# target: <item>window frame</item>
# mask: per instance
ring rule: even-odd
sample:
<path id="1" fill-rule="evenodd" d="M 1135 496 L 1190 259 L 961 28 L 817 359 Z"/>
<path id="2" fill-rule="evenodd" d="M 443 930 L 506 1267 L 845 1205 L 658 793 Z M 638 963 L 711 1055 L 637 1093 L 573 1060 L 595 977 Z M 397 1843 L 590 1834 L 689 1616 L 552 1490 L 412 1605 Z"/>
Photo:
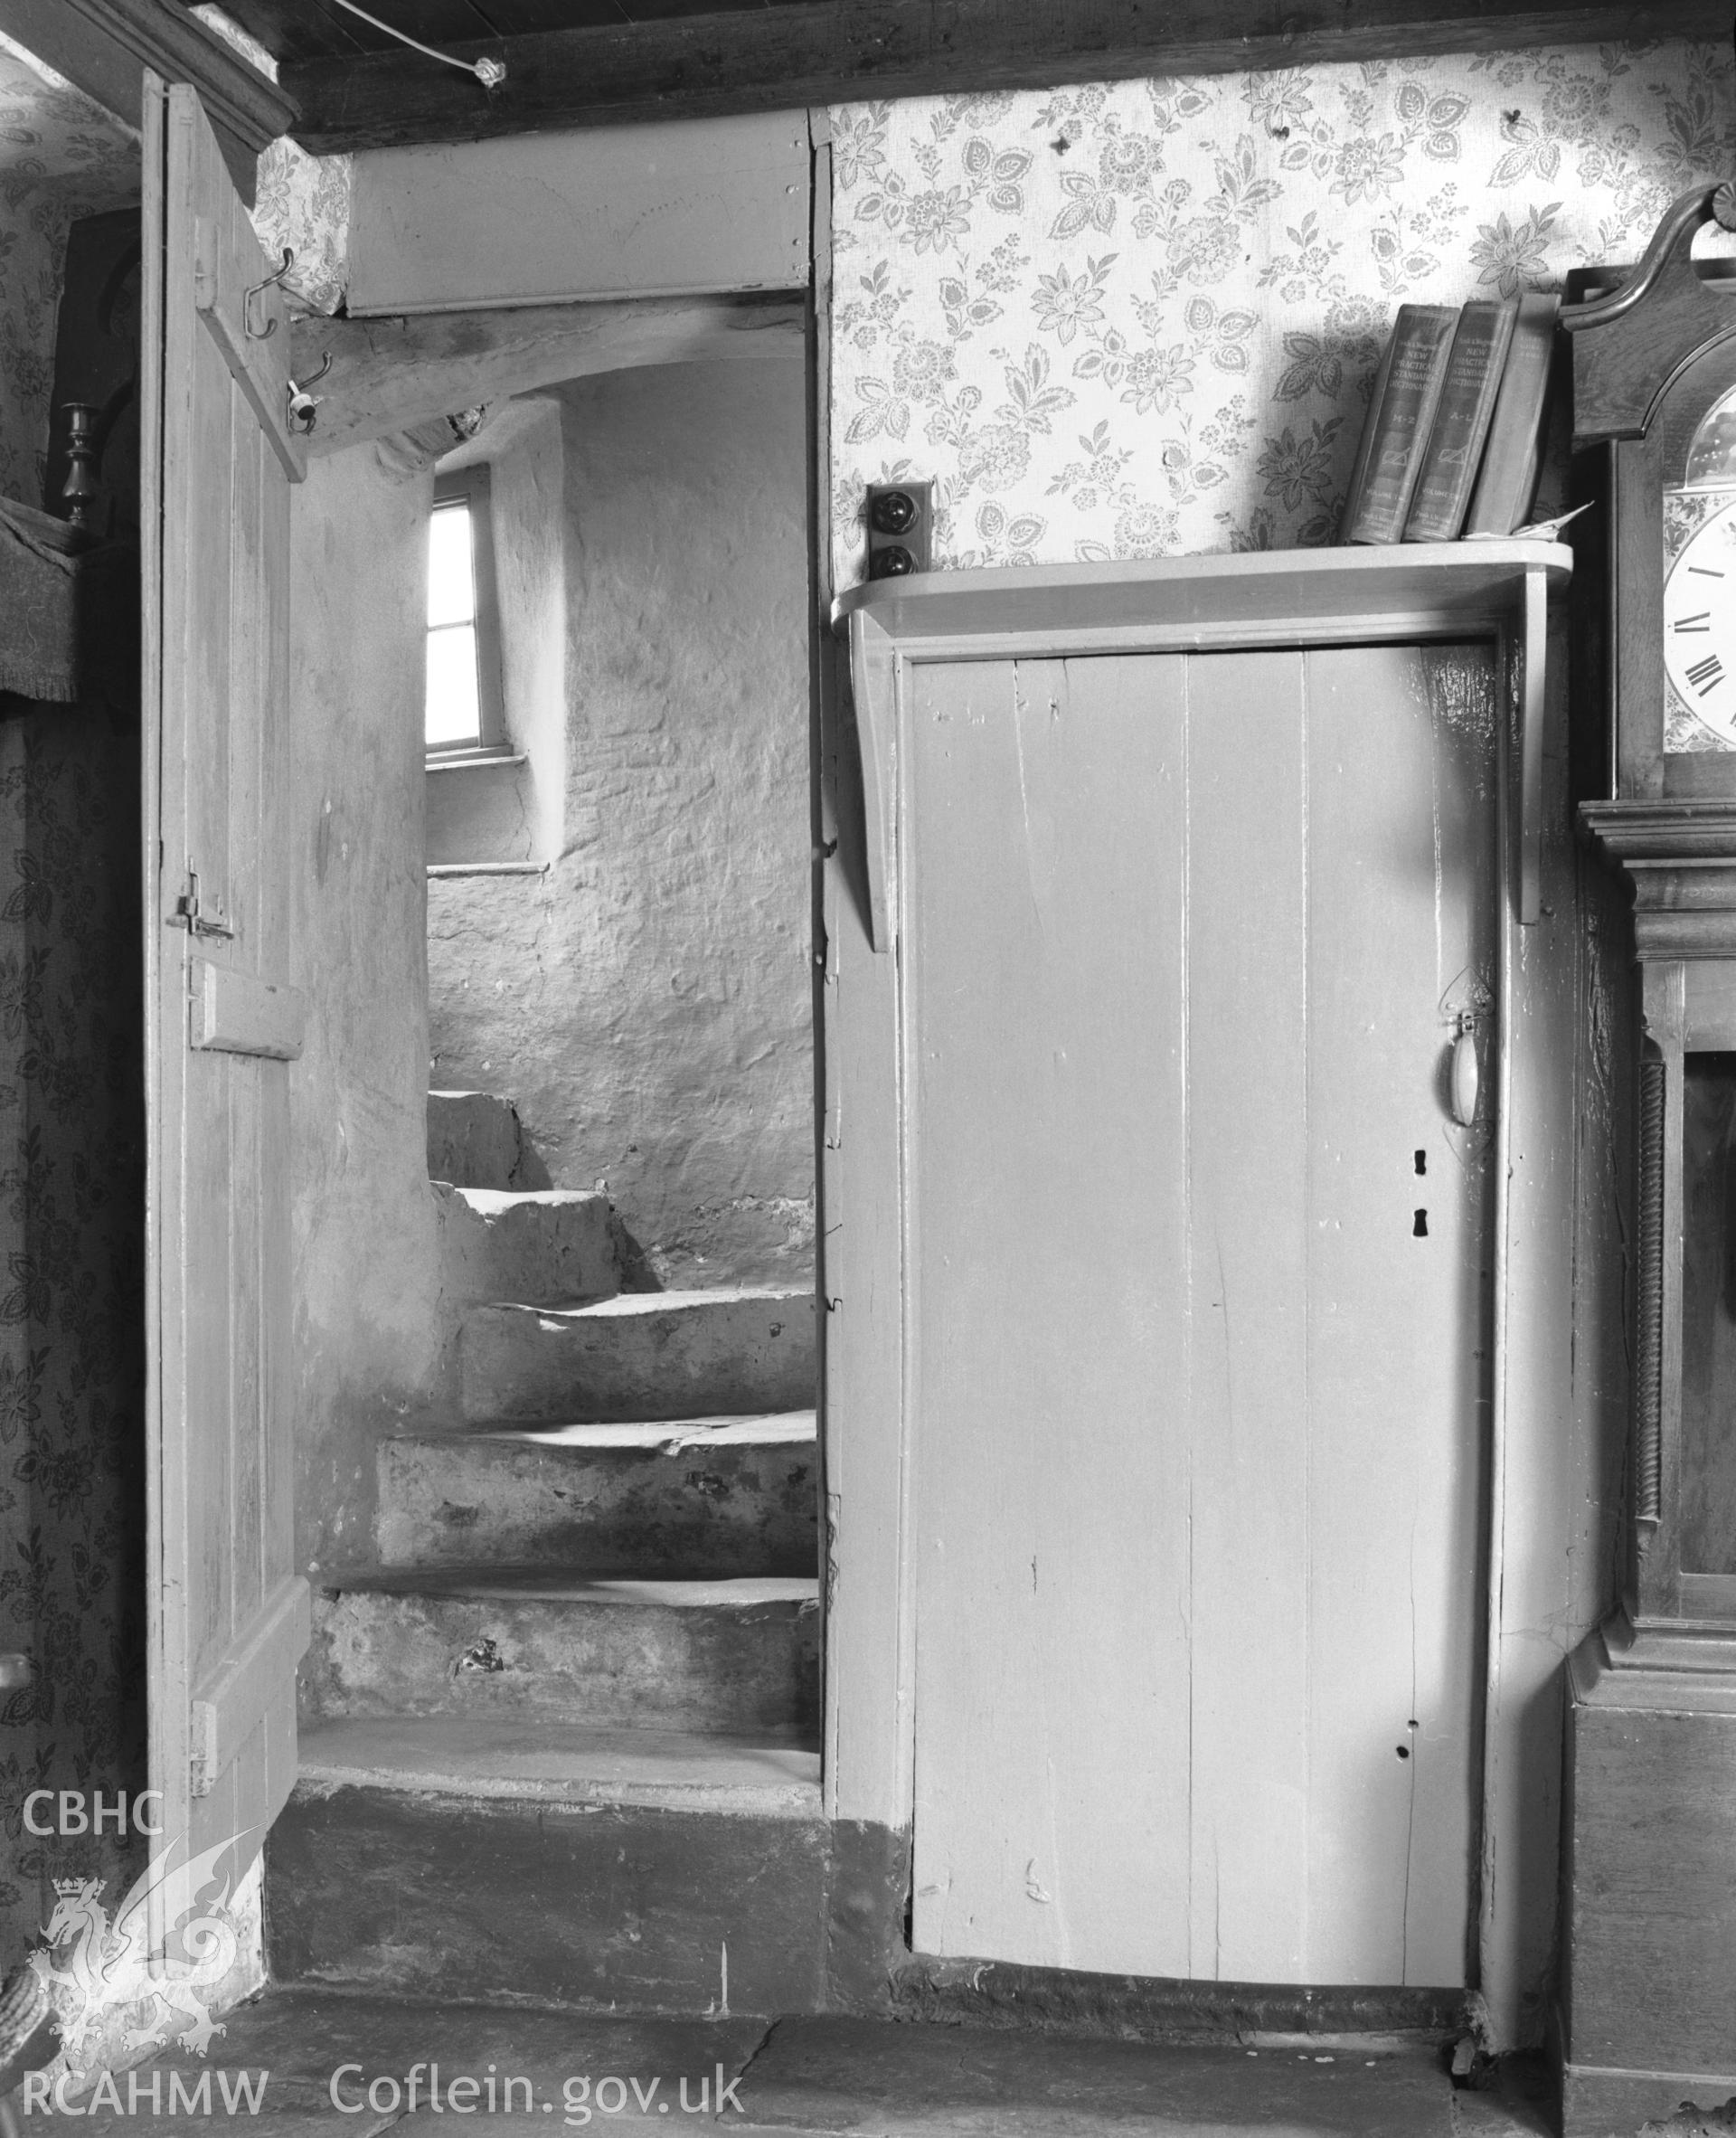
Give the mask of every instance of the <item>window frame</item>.
<path id="1" fill-rule="evenodd" d="M 436 476 L 430 513 L 462 501 L 469 513 L 475 604 L 474 621 L 477 676 L 478 733 L 476 742 L 429 746 L 426 741 L 427 705 L 424 701 L 425 754 L 431 764 L 508 755 L 512 747 L 505 719 L 501 669 L 499 615 L 493 535 L 491 468 L 486 461 L 472 466 Z"/>

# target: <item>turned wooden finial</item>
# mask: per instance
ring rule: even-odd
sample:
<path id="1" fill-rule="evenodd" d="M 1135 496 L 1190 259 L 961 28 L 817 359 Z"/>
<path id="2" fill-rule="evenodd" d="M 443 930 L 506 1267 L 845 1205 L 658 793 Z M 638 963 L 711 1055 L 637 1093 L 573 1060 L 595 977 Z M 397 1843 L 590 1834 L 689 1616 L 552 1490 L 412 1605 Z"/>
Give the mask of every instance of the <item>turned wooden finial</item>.
<path id="1" fill-rule="evenodd" d="M 71 524 L 86 530 L 92 505 L 99 493 L 94 465 L 98 456 L 92 432 L 99 412 L 90 404 L 71 401 L 61 405 L 67 422 L 67 469 L 61 494 Z"/>

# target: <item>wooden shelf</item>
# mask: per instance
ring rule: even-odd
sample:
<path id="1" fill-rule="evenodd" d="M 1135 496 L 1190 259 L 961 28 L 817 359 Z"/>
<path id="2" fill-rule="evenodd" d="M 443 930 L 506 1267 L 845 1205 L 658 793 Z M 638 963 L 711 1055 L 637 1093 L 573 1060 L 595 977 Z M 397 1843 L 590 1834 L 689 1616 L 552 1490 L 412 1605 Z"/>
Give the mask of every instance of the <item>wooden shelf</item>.
<path id="1" fill-rule="evenodd" d="M 1112 650 L 1128 635 L 1140 647 L 1324 643 L 1483 632 L 1514 617 L 1533 573 L 1550 586 L 1564 585 L 1571 573 L 1571 552 L 1561 544 L 1510 541 L 1253 552 L 1099 564 L 942 572 L 864 583 L 844 591 L 833 607 L 835 629 L 861 613 L 901 642 L 968 637 L 1089 642 Z"/>
<path id="2" fill-rule="evenodd" d="M 1538 918 L 1542 721 L 1548 596 L 1571 577 L 1572 553 L 1564 544 L 1509 540 L 1189 556 L 1116 563 L 932 572 L 858 584 L 834 603 L 833 629 L 849 636 L 867 830 L 870 926 L 877 951 L 891 941 L 886 890 L 892 824 L 886 776 L 900 667 L 912 661 L 1340 644 L 1495 637 L 1522 653 L 1511 713 L 1520 737 L 1518 918 L 1526 924 Z"/>

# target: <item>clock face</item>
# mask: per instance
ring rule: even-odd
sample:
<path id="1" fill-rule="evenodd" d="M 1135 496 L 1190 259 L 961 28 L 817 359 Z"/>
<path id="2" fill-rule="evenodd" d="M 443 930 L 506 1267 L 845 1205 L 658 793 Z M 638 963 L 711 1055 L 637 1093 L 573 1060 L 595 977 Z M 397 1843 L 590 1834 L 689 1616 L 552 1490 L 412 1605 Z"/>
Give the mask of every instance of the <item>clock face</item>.
<path id="1" fill-rule="evenodd" d="M 1736 747 L 1736 500 L 1724 492 L 1693 498 L 1696 512 L 1681 516 L 1697 520 L 1675 550 L 1664 586 L 1664 657 L 1667 682 L 1666 748 Z M 1687 499 L 1670 498 L 1666 506 L 1685 506 Z"/>

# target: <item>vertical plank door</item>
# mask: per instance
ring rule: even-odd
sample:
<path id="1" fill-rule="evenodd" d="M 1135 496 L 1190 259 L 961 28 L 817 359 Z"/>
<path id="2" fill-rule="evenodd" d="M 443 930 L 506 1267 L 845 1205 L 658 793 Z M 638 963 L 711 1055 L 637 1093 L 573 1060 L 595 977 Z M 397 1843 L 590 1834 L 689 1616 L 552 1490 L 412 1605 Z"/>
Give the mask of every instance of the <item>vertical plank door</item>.
<path id="1" fill-rule="evenodd" d="M 1459 1010 L 1480 1009 L 1483 1060 L 1492 1065 L 1497 877 L 1495 678 L 1488 648 L 1361 648 L 916 664 L 906 702 L 901 827 L 916 1627 L 914 1943 L 920 1952 L 1088 1970 L 1262 1982 L 1462 1985 L 1472 1931 L 1481 1647 L 1480 1528 L 1487 1391 L 1490 1097 L 1467 1129 L 1451 1116 L 1447 1074 Z"/>
<path id="2" fill-rule="evenodd" d="M 288 487 L 302 463 L 286 426 L 288 329 L 269 271 L 195 94 L 146 76 L 144 467 L 145 731 L 148 1189 L 150 1782 L 165 1794 L 159 1853 L 178 1846 L 190 1856 L 246 1833 L 249 1861 L 295 1779 L 295 1670 L 308 1636 L 308 1585 L 294 1572 L 291 1518 L 293 1405 L 287 1062 L 298 1052 L 302 1000 L 289 985 L 288 627 Z"/>

